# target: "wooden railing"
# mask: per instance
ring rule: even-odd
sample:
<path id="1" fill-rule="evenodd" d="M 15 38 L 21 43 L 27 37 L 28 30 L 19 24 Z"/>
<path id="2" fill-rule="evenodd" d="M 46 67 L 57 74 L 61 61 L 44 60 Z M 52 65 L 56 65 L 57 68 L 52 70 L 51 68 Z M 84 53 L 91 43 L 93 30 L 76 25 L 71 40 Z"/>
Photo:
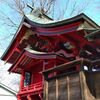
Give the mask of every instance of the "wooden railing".
<path id="1" fill-rule="evenodd" d="M 27 91 L 28 92 L 33 91 L 37 91 L 42 90 L 43 86 L 42 87 L 42 82 L 37 83 L 33 84 L 32 84 L 22 88 L 21 91 L 22 92 L 26 92 Z"/>

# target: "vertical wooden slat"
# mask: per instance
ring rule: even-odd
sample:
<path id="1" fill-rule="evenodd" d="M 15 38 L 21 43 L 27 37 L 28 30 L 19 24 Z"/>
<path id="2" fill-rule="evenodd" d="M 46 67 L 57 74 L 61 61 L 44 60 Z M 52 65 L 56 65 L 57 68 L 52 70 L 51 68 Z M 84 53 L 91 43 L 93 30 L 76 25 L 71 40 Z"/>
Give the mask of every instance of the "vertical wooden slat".
<path id="1" fill-rule="evenodd" d="M 83 81 L 82 72 L 79 72 L 79 77 L 81 90 L 81 94 L 82 100 L 85 100 L 85 97 L 84 94 L 85 96 L 84 91 L 85 91 L 84 88 Z"/>
<path id="2" fill-rule="evenodd" d="M 58 79 L 56 79 L 56 100 L 58 100 Z"/>
<path id="3" fill-rule="evenodd" d="M 67 75 L 67 99 L 70 100 L 70 94 L 69 83 L 69 79 Z"/>
<path id="4" fill-rule="evenodd" d="M 80 100 L 81 98 L 80 89 L 79 78 L 79 74 L 72 74 L 74 75 L 70 75 L 69 78 L 69 82 L 70 96 L 70 100 Z"/>
<path id="5" fill-rule="evenodd" d="M 66 83 L 67 85 L 66 77 L 61 77 L 63 78 L 59 78 L 59 83 L 58 88 L 59 86 L 58 90 L 59 92 L 58 96 L 58 100 L 67 100 L 67 95 L 66 97 L 67 91 L 67 87 Z"/>
<path id="6" fill-rule="evenodd" d="M 56 80 L 54 79 L 49 81 L 48 82 L 48 100 L 56 100 Z"/>
<path id="7" fill-rule="evenodd" d="M 48 100 L 48 83 L 49 82 L 45 81 L 45 87 L 44 85 L 45 91 L 44 96 L 44 100 Z"/>
<path id="8" fill-rule="evenodd" d="M 47 80 L 44 80 L 43 89 L 44 89 L 43 94 L 43 100 L 46 100 L 46 85 L 45 81 Z"/>

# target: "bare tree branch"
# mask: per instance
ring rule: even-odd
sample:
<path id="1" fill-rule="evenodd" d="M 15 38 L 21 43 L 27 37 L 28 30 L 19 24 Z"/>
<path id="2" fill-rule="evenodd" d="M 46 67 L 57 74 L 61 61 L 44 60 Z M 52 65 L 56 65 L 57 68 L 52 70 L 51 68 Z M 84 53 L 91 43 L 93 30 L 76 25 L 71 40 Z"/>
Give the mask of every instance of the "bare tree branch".
<path id="1" fill-rule="evenodd" d="M 70 12 L 70 16 L 73 14 L 76 8 L 76 1 L 74 0 L 74 2 L 71 13 Z"/>
<path id="2" fill-rule="evenodd" d="M 10 39 L 8 38 L 14 35 L 15 34 L 10 34 L 6 36 L 5 37 L 0 39 L 1 41 L 6 39 Z"/>
<path id="3" fill-rule="evenodd" d="M 0 19 L 7 20 L 7 23 L 5 20 L 3 24 L 7 24 L 9 26 L 13 27 L 18 28 L 18 24 L 15 24 L 17 23 L 13 21 L 10 17 L 0 10 L 0 11 L 3 15 L 4 16 L 0 17 Z"/>
<path id="4" fill-rule="evenodd" d="M 25 2 L 21 0 L 13 0 L 15 3 L 15 5 L 16 9 L 15 7 L 16 11 L 17 11 L 22 15 L 24 15 L 24 10 L 23 10 L 25 7 Z"/>

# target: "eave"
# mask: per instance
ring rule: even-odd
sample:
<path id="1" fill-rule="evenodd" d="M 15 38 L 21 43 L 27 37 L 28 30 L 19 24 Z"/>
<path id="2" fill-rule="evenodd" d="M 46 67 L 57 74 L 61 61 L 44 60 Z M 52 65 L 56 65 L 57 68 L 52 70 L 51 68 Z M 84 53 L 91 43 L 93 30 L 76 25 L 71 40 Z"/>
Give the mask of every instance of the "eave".
<path id="1" fill-rule="evenodd" d="M 41 61 L 41 60 L 48 59 L 55 59 L 56 58 L 56 54 L 51 53 L 41 52 L 35 51 L 28 48 L 29 49 L 24 49 L 19 56 L 15 62 L 10 68 L 8 71 L 11 72 L 17 73 L 21 73 L 21 68 L 22 70 L 24 65 L 24 69 L 25 71 L 25 67 L 29 66 L 30 63 L 30 65 L 34 64 L 34 65 Z"/>
<path id="2" fill-rule="evenodd" d="M 19 34 L 24 27 L 26 27 L 30 28 L 31 26 L 28 24 L 24 22 L 25 18 L 26 17 L 23 17 L 18 29 L 17 30 L 10 43 L 5 51 L 1 57 L 1 61 L 2 60 L 6 61 L 8 59 L 5 58 L 9 53 L 11 49 L 14 45 L 16 40 L 19 35 Z"/>
<path id="3" fill-rule="evenodd" d="M 96 23 L 83 13 L 81 14 L 80 14 L 74 17 L 67 19 L 59 21 L 50 21 L 46 23 L 35 22 L 31 19 L 29 17 L 25 16 L 26 20 L 32 25 L 34 26 L 47 28 L 56 27 L 63 25 L 66 25 L 80 21 L 84 21 L 85 20 L 95 27 L 95 28 L 99 29 L 100 27 L 100 26 L 96 24 Z"/>

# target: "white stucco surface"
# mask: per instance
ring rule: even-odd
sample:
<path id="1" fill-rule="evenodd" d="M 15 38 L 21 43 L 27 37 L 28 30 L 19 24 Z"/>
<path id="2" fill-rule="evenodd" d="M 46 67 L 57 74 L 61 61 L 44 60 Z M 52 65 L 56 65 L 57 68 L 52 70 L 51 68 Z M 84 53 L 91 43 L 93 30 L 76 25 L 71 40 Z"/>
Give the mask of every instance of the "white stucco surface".
<path id="1" fill-rule="evenodd" d="M 4 88 L 0 86 L 0 100 L 17 100 L 16 96 L 8 90 L 7 90 Z"/>

